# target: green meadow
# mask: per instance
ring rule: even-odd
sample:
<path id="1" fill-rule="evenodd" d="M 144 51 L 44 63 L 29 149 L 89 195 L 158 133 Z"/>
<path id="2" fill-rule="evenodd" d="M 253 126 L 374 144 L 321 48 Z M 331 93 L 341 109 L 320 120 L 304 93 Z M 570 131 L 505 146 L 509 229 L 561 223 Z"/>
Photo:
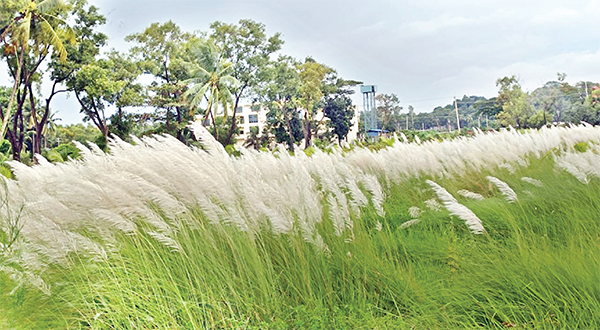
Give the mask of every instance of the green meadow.
<path id="1" fill-rule="evenodd" d="M 110 159 L 136 150 L 124 148 L 110 157 L 90 153 L 84 161 L 60 166 L 49 164 L 16 173 L 16 182 L 5 183 L 0 282 L 0 327 L 8 329 L 585 329 L 600 329 L 600 179 L 593 170 L 598 158 L 597 129 L 586 128 L 591 132 L 577 138 L 588 142 L 571 143 L 577 132 L 565 132 L 556 146 L 548 145 L 540 152 L 525 152 L 516 160 L 478 168 L 469 164 L 462 171 L 408 171 L 392 178 L 389 170 L 380 173 L 366 161 L 356 162 L 358 168 L 369 168 L 380 184 L 384 199 L 378 206 L 377 192 L 364 180 L 355 184 L 368 202 L 357 206 L 351 202 L 362 199 L 346 185 L 340 189 L 350 206 L 345 209 L 339 202 L 343 197 L 334 191 L 327 179 L 305 169 L 314 179 L 320 218 L 309 227 L 299 208 L 289 214 L 288 225 L 277 224 L 274 216 L 259 215 L 251 225 L 241 227 L 239 219 L 227 218 L 232 206 L 248 200 L 235 193 L 230 205 L 209 197 L 222 213 L 217 222 L 207 207 L 196 200 L 175 213 L 157 200 L 134 201 L 147 204 L 154 220 L 130 214 L 128 231 L 112 222 L 101 230 L 91 225 L 75 226 L 60 218 L 58 211 L 37 216 L 56 215 L 55 228 L 80 239 L 60 243 L 69 247 L 60 259 L 49 250 L 55 247 L 49 238 L 44 242 L 30 234 L 24 222 L 36 219 L 25 199 L 19 212 L 8 208 L 15 185 L 37 173 L 38 183 L 46 179 L 37 172 L 56 170 L 67 172 L 73 167 L 85 172 L 86 164 L 103 163 L 102 169 L 111 172 Z M 252 153 L 253 157 L 268 157 L 270 162 L 286 163 L 290 176 L 297 161 L 300 170 L 312 161 L 332 167 L 322 160 L 332 156 L 339 162 L 380 156 L 384 151 L 357 150 L 335 155 L 319 152 L 309 157 Z M 466 143 L 465 149 L 480 139 L 506 141 L 505 132 L 483 134 L 470 139 L 415 145 L 396 142 L 394 147 L 447 149 L 457 143 Z M 485 231 L 476 234 L 466 223 L 465 216 L 452 209 L 451 203 L 461 204 L 474 214 Z M 236 216 L 250 220 L 250 210 L 269 204 L 242 206 Z M 81 194 L 80 201 L 69 195 L 73 203 L 88 208 L 100 207 Z M 426 180 L 432 180 L 452 196 L 443 197 Z M 261 199 L 261 182 L 256 182 L 253 198 Z M 515 134 L 516 139 L 529 139 L 537 133 Z M 104 215 L 83 223 L 110 221 Z M 335 214 L 348 214 L 341 227 Z M 157 145 L 135 146 L 162 152 Z M 492 184 L 490 177 L 498 178 L 505 186 Z M 115 184 L 102 186 L 110 194 Z M 222 177 L 235 175 L 222 168 Z M 481 158 L 498 156 L 491 150 Z M 215 153 L 210 157 L 235 158 Z M 244 155 L 235 161 L 250 162 Z"/>

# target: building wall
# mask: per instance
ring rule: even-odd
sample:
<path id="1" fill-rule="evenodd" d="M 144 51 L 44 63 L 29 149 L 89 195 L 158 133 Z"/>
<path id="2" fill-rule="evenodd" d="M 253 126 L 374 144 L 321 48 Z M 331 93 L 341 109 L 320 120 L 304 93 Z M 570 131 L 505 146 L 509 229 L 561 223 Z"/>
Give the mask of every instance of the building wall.
<path id="1" fill-rule="evenodd" d="M 250 130 L 254 127 L 261 133 L 267 121 L 266 117 L 267 111 L 257 106 L 253 106 L 249 104 L 245 104 L 243 105 L 239 105 L 236 109 L 236 118 L 240 132 L 236 139 L 236 144 L 242 145 L 249 135 Z"/>
<path id="2" fill-rule="evenodd" d="M 236 145 L 242 145 L 247 138 L 252 127 L 256 127 L 260 134 L 267 123 L 267 110 L 261 108 L 257 106 L 253 106 L 250 104 L 241 104 L 236 110 L 236 119 L 238 122 L 238 126 L 241 132 L 236 139 Z M 359 113 L 357 107 L 354 107 L 355 115 L 352 121 L 353 125 L 352 126 L 346 140 L 349 143 L 357 139 L 359 130 Z M 318 111 L 315 117 L 316 121 L 322 119 L 324 115 L 322 111 Z M 326 117 L 324 120 L 328 120 Z M 251 122 L 256 120 L 256 122 Z"/>
<path id="3" fill-rule="evenodd" d="M 348 143 L 352 142 L 358 138 L 358 134 L 360 130 L 359 122 L 360 114 L 356 105 L 354 105 L 354 116 L 351 122 L 352 122 L 353 125 L 351 127 L 346 139 Z"/>

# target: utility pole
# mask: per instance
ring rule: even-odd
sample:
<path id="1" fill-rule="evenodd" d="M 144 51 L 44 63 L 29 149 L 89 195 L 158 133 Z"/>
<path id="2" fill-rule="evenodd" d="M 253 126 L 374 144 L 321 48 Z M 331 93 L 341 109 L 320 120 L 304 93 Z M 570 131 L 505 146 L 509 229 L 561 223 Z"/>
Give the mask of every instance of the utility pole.
<path id="1" fill-rule="evenodd" d="M 455 105 L 455 109 L 457 121 L 457 130 L 459 131 L 461 130 L 460 126 L 460 122 L 458 110 L 457 101 L 456 97 L 454 97 Z"/>

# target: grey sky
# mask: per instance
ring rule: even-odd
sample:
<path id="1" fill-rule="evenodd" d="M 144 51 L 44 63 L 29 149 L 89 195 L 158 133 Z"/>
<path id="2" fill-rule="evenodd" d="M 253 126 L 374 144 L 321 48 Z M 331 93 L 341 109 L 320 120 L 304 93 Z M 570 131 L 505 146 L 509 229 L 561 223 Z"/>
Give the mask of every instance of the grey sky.
<path id="1" fill-rule="evenodd" d="M 496 78 L 516 74 L 526 90 L 532 90 L 549 80 L 555 80 L 557 71 L 567 73 L 567 81 L 573 83 L 583 80 L 600 81 L 600 0 L 587 1 L 579 0 L 562 1 L 554 0 L 535 1 L 521 0 L 406 0 L 402 1 L 382 0 L 357 1 L 309 0 L 250 1 L 232 0 L 210 1 L 174 0 L 168 1 L 114 0 L 89 0 L 107 16 L 108 21 L 103 30 L 110 38 L 109 47 L 124 51 L 130 46 L 122 40 L 128 34 L 139 32 L 152 23 L 172 20 L 187 31 L 202 30 L 207 31 L 210 23 L 216 20 L 233 23 L 245 17 L 264 23 L 269 34 L 281 31 L 285 43 L 281 52 L 301 59 L 308 56 L 337 70 L 342 77 L 377 85 L 380 93 L 397 93 L 404 108 L 412 104 L 417 112 L 430 111 L 436 106 L 451 103 L 454 96 L 475 95 L 490 97 L 497 95 Z M 60 117 L 67 123 L 79 120 L 78 109 L 73 100 L 57 102 Z M 355 103 L 362 103 L 360 96 L 355 96 Z"/>

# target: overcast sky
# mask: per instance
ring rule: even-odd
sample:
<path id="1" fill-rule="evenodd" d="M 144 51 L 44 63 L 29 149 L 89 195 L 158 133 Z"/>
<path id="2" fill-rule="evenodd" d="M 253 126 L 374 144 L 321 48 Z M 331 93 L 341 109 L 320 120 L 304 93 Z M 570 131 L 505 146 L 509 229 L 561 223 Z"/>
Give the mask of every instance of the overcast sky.
<path id="1" fill-rule="evenodd" d="M 125 51 L 131 46 L 122 39 L 129 34 L 139 32 L 152 23 L 172 20 L 185 31 L 208 30 L 210 23 L 217 20 L 234 23 L 247 18 L 264 23 L 269 35 L 281 31 L 285 43 L 280 52 L 301 59 L 308 56 L 337 70 L 341 77 L 379 86 L 378 92 L 398 94 L 404 109 L 413 104 L 417 112 L 429 112 L 435 107 L 451 103 L 454 96 L 473 95 L 492 97 L 497 95 L 496 78 L 513 75 L 518 76 L 525 90 L 531 91 L 550 80 L 555 80 L 557 72 L 567 73 L 567 82 L 574 83 L 584 80 L 600 82 L 600 1 L 568 0 L 529 1 L 525 0 L 410 0 L 399 1 L 385 0 L 319 0 L 230 0 L 208 1 L 176 0 L 167 1 L 127 0 L 90 0 L 107 18 L 107 24 L 102 29 L 109 37 L 109 47 Z M 76 103 L 71 100 L 57 102 L 55 106 L 64 123 L 80 121 Z M 354 99 L 362 108 L 362 98 L 358 95 Z"/>

